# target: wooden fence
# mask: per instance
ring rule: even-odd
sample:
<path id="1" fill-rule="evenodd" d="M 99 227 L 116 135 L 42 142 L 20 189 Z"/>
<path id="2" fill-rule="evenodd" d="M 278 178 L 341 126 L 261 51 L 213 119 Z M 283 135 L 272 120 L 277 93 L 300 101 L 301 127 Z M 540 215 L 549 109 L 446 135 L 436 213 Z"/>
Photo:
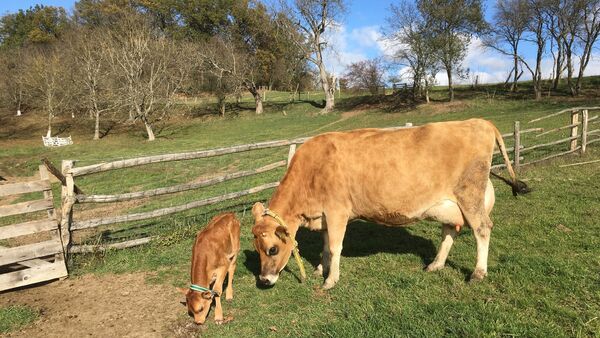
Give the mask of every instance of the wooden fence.
<path id="1" fill-rule="evenodd" d="M 514 146 L 506 149 L 514 154 L 511 162 L 516 170 L 526 166 L 562 156 L 578 152 L 585 153 L 589 145 L 600 141 L 600 137 L 593 138 L 596 135 L 600 136 L 600 129 L 590 130 L 590 126 L 600 122 L 598 115 L 590 117 L 589 112 L 600 110 L 600 107 L 576 107 L 567 109 L 538 118 L 532 120 L 527 123 L 530 124 L 553 118 L 559 118 L 566 115 L 569 117 L 569 124 L 547 130 L 540 128 L 533 128 L 521 130 L 520 121 L 515 121 L 512 133 L 503 134 L 502 136 L 514 141 Z M 523 134 L 534 132 L 540 132 L 534 137 L 536 139 L 542 136 L 553 134 L 565 130 L 569 131 L 569 136 L 545 143 L 533 143 L 525 147 L 522 137 Z M 524 154 L 538 149 L 551 149 L 545 156 L 524 162 Z M 561 144 L 566 144 L 564 151 L 552 152 L 552 147 L 556 146 Z M 504 163 L 492 166 L 492 168 L 500 168 L 505 167 Z M 493 154 L 499 154 L 498 150 Z"/>
<path id="2" fill-rule="evenodd" d="M 304 143 L 309 137 L 286 140 L 280 140 L 241 145 L 229 147 L 190 152 L 149 156 L 108 162 L 78 167 L 74 166 L 74 161 L 66 160 L 62 162 L 63 184 L 62 190 L 61 225 L 63 240 L 70 253 L 102 251 L 111 248 L 124 248 L 148 243 L 153 237 L 147 237 L 106 245 L 75 245 L 71 244 L 72 232 L 118 223 L 151 219 L 248 195 L 276 187 L 279 182 L 271 182 L 239 191 L 194 201 L 179 205 L 143 212 L 86 219 L 81 219 L 73 213 L 73 204 L 121 202 L 182 192 L 204 188 L 223 182 L 267 172 L 288 165 L 298 145 Z M 220 156 L 224 155 L 278 147 L 289 147 L 288 159 L 271 163 L 255 169 L 240 171 L 196 182 L 192 182 L 142 191 L 108 195 L 88 195 L 81 192 L 75 183 L 76 178 L 97 173 L 157 163 L 198 159 Z M 543 119 L 564 114 L 571 113 L 571 124 L 546 131 L 539 127 L 522 130 L 519 121 L 515 121 L 513 131 L 502 135 L 510 143 L 515 145 L 506 149 L 513 154 L 512 162 L 516 170 L 531 164 L 578 151 L 585 152 L 587 145 L 597 142 L 600 138 L 590 139 L 591 135 L 600 135 L 598 130 L 588 130 L 590 123 L 597 123 L 598 116 L 588 117 L 588 111 L 599 108 L 572 108 L 531 121 L 532 123 Z M 525 145 L 522 136 L 529 133 L 539 133 L 535 136 L 545 135 L 569 128 L 571 136 L 546 143 Z M 563 143 L 568 143 L 569 149 L 525 162 L 524 157 L 532 150 L 554 146 Z M 504 163 L 492 166 L 493 169 L 502 168 Z M 391 129 L 405 128 L 412 124 Z M 497 150 L 494 155 L 500 155 Z M 580 127 L 582 132 L 578 133 Z"/>
<path id="3" fill-rule="evenodd" d="M 39 166 L 40 180 L 0 185 L 0 197 L 6 198 L 11 196 L 43 192 L 43 199 L 25 201 L 0 206 L 0 217 L 16 217 L 38 212 L 46 212 L 46 218 L 0 226 L 0 240 L 7 242 L 0 247 L 0 291 L 32 284 L 67 276 L 67 271 L 64 256 L 64 250 L 54 209 L 52 192 L 48 172 L 44 166 Z M 43 237 L 50 237 L 44 241 Z"/>

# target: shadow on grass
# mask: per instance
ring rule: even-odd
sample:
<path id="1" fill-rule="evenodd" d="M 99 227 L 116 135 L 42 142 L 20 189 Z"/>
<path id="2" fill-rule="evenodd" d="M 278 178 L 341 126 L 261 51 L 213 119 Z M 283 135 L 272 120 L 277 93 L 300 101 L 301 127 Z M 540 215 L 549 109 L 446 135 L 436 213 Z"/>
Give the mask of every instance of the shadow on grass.
<path id="1" fill-rule="evenodd" d="M 364 257 L 380 253 L 407 254 L 417 255 L 422 259 L 424 266 L 434 260 L 436 248 L 432 241 L 421 237 L 412 235 L 406 228 L 385 226 L 363 221 L 354 221 L 348 224 L 344 240 L 342 253 L 342 257 Z M 323 243 L 321 232 L 312 231 L 302 228 L 298 232 L 296 237 L 301 251 L 301 256 L 305 259 L 315 268 L 320 262 Z M 259 254 L 253 250 L 244 250 L 245 257 L 245 267 L 257 277 L 260 272 Z"/>

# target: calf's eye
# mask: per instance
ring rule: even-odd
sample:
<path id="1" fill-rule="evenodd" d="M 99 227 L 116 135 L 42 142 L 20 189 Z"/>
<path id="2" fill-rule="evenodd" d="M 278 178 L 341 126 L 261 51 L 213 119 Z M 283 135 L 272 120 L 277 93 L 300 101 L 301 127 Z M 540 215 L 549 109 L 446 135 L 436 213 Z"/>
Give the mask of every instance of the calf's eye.
<path id="1" fill-rule="evenodd" d="M 271 256 L 276 255 L 278 253 L 278 249 L 275 245 L 274 247 L 271 247 L 268 251 L 268 255 Z"/>

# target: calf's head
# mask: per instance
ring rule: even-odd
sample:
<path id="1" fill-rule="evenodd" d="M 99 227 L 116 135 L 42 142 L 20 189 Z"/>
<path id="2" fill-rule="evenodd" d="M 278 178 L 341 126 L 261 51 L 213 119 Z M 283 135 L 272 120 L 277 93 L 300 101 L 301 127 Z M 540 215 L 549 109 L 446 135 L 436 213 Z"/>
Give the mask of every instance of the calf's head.
<path id="1" fill-rule="evenodd" d="M 259 254 L 261 268 L 259 278 L 261 283 L 268 286 L 275 284 L 281 271 L 286 265 L 294 247 L 294 240 L 290 235 L 286 227 L 270 216 L 264 215 L 265 209 L 262 203 L 256 203 L 253 207 L 252 211 L 255 220 L 255 224 L 252 230 L 254 237 L 254 246 Z"/>
<path id="2" fill-rule="evenodd" d="M 189 289 L 179 289 L 186 297 L 186 303 L 188 310 L 188 314 L 194 317 L 194 322 L 197 324 L 204 324 L 213 300 L 214 296 L 212 292 L 206 291 L 202 292 L 196 291 Z"/>

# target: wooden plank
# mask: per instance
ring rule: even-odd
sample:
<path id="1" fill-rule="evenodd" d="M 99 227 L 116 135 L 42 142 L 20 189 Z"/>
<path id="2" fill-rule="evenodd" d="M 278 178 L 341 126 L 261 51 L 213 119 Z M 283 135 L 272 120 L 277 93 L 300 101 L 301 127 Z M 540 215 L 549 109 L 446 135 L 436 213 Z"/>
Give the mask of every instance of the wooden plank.
<path id="1" fill-rule="evenodd" d="M 589 121 L 588 110 L 582 110 L 582 123 L 581 144 L 581 152 L 584 153 L 586 152 L 588 131 L 588 123 Z"/>
<path id="2" fill-rule="evenodd" d="M 506 166 L 506 164 L 504 163 L 500 163 L 502 164 L 492 165 L 490 168 L 491 170 L 496 169 L 505 168 Z M 510 163 L 513 164 L 514 164 L 514 160 L 511 160 Z M 520 156 L 520 160 L 522 160 L 525 158 L 521 157 Z"/>
<path id="3" fill-rule="evenodd" d="M 588 110 L 596 110 L 600 109 L 600 107 L 573 107 L 575 108 L 570 108 L 562 110 L 558 112 L 554 113 L 538 118 L 529 121 L 528 123 L 538 122 L 539 121 L 555 116 L 559 115 L 564 113 L 573 112 L 585 109 Z"/>
<path id="4" fill-rule="evenodd" d="M 288 169 L 290 165 L 293 157 L 296 151 L 297 144 L 291 144 L 288 152 L 287 165 Z"/>
<path id="5" fill-rule="evenodd" d="M 545 130 L 542 128 L 531 128 L 529 129 L 523 130 L 522 129 L 521 134 L 524 134 L 534 132 L 542 132 Z M 502 134 L 502 138 L 509 137 L 513 136 L 513 132 L 509 132 L 509 133 Z"/>
<path id="6" fill-rule="evenodd" d="M 600 162 L 600 159 L 596 160 L 582 162 L 569 164 L 563 165 L 559 165 L 560 168 L 576 166 L 591 164 Z"/>
<path id="7" fill-rule="evenodd" d="M 35 258 L 52 255 L 63 251 L 61 243 L 55 240 L 51 240 L 38 243 L 8 248 L 4 248 L 0 249 L 0 266 L 12 263 L 17 263 L 21 261 L 29 260 Z"/>
<path id="8" fill-rule="evenodd" d="M 563 152 L 551 155 L 548 156 L 537 160 L 528 162 L 526 163 L 522 163 L 521 166 L 524 166 L 533 164 L 548 160 L 554 158 L 566 155 L 577 151 L 581 148 L 579 147 L 576 148 L 576 149 Z"/>
<path id="9" fill-rule="evenodd" d="M 51 186 L 49 180 L 41 180 L 39 181 L 35 181 L 16 183 L 0 185 L 0 197 L 35 192 L 51 190 Z"/>
<path id="10" fill-rule="evenodd" d="M 515 120 L 514 125 L 514 143 L 515 141 L 514 150 L 514 156 L 513 154 L 514 162 L 514 170 L 519 172 L 520 168 L 520 153 L 521 145 L 520 122 Z"/>
<path id="11" fill-rule="evenodd" d="M 48 219 L 44 219 L 42 220 L 38 220 L 16 224 L 9 225 L 0 227 L 0 240 L 5 239 L 37 233 L 38 232 L 54 230 L 58 229 L 58 224 L 56 220 Z"/>
<path id="12" fill-rule="evenodd" d="M 103 252 L 112 249 L 121 249 L 133 247 L 142 245 L 148 243 L 156 237 L 146 237 L 144 238 L 136 239 L 122 242 L 102 245 L 76 245 L 72 246 L 70 252 L 73 253 L 80 253 Z"/>
<path id="13" fill-rule="evenodd" d="M 4 217 L 14 215 L 28 213 L 45 210 L 49 209 L 53 207 L 52 201 L 44 200 L 36 200 L 23 202 L 19 203 L 0 206 L 0 217 Z"/>
<path id="14" fill-rule="evenodd" d="M 167 215 L 206 205 L 208 205 L 227 200 L 258 192 L 278 186 L 280 182 L 273 182 L 265 184 L 256 187 L 241 191 L 210 198 L 187 203 L 182 205 L 160 209 L 148 212 L 108 217 L 104 217 L 83 221 L 74 221 L 71 227 L 72 230 L 77 230 L 95 227 L 103 225 L 148 219 Z"/>
<path id="15" fill-rule="evenodd" d="M 67 271 L 64 263 L 49 263 L 22 270 L 1 274 L 0 275 L 0 291 L 7 290 L 33 284 L 67 276 Z"/>
<path id="16" fill-rule="evenodd" d="M 187 183 L 163 188 L 159 188 L 145 191 L 112 195 L 77 195 L 76 198 L 79 203 L 97 203 L 116 202 L 149 197 L 186 191 L 208 186 L 230 180 L 253 175 L 269 171 L 286 165 L 286 161 L 282 160 L 256 169 L 243 171 L 212 178 L 198 182 Z"/>
<path id="17" fill-rule="evenodd" d="M 509 147 L 505 149 L 507 153 L 512 152 L 514 152 L 514 147 Z M 493 155 L 496 155 L 501 154 L 501 151 L 499 150 L 497 150 L 493 152 Z M 521 150 L 525 147 L 522 145 L 520 145 L 520 148 Z"/>
<path id="18" fill-rule="evenodd" d="M 75 176 L 80 176 L 105 171 L 149 164 L 171 161 L 189 160 L 194 159 L 211 157 L 234 153 L 243 152 L 253 150 L 271 148 L 290 145 L 293 142 L 289 140 L 282 140 L 278 141 L 272 141 L 241 145 L 237 146 L 192 152 L 158 155 L 116 161 L 91 165 L 77 168 L 73 168 L 69 171 Z"/>
<path id="19" fill-rule="evenodd" d="M 537 149 L 543 147 L 569 142 L 573 140 L 573 139 L 577 139 L 579 136 L 577 135 L 575 136 L 566 138 L 551 142 L 542 144 L 539 144 L 524 148 L 521 149 L 521 153 L 535 149 Z"/>
<path id="20" fill-rule="evenodd" d="M 576 124 L 572 124 L 556 128 L 546 131 L 535 136 L 538 137 L 549 134 L 549 133 L 571 128 L 577 125 L 578 125 L 578 123 Z"/>
<path id="21" fill-rule="evenodd" d="M 577 111 L 578 112 L 573 112 L 571 116 L 571 124 L 574 125 L 571 129 L 571 135 L 570 135 L 572 139 L 570 145 L 570 150 L 573 150 L 577 148 L 578 138 L 578 132 L 579 116 L 579 112 Z"/>
<path id="22" fill-rule="evenodd" d="M 596 139 L 588 140 L 587 142 L 588 147 L 591 144 L 598 142 L 600 142 L 600 138 L 594 138 Z"/>
<path id="23" fill-rule="evenodd" d="M 66 186 L 66 179 L 65 177 L 60 170 L 53 165 L 47 158 L 43 158 L 42 161 L 47 170 L 60 181 L 63 186 Z M 76 193 L 79 194 L 84 194 L 84 193 L 81 189 L 76 186 L 74 188 Z M 67 162 L 71 162 L 71 167 L 72 165 L 72 160 Z"/>

